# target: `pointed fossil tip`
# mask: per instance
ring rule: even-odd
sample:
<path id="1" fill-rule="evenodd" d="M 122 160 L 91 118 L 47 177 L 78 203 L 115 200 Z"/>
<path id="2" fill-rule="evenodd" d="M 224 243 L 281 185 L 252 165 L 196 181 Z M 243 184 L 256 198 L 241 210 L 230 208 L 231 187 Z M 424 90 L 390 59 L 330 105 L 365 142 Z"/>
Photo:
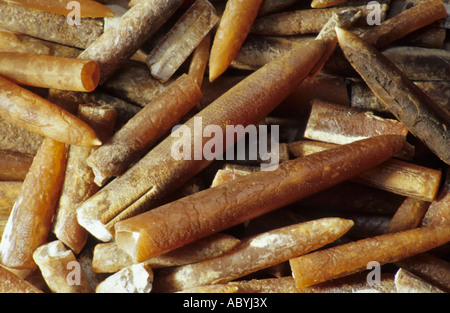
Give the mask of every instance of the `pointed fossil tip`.
<path id="1" fill-rule="evenodd" d="M 215 81 L 221 74 L 219 70 L 217 70 L 213 65 L 211 68 L 210 66 L 209 77 L 209 82 L 211 83 Z"/>
<path id="2" fill-rule="evenodd" d="M 344 45 L 352 40 L 353 37 L 357 37 L 353 33 L 346 29 L 338 26 L 335 27 L 336 36 L 340 45 Z"/>
<path id="3" fill-rule="evenodd" d="M 335 31 L 337 35 L 338 39 L 343 36 L 345 35 L 345 30 L 342 28 L 338 26 L 335 26 Z"/>
<path id="4" fill-rule="evenodd" d="M 92 142 L 94 146 L 98 146 L 102 145 L 102 141 L 101 141 L 97 138 L 95 138 Z"/>
<path id="5" fill-rule="evenodd" d="M 310 3 L 311 8 L 320 8 L 321 6 L 321 2 L 317 0 L 312 0 L 311 5 Z"/>
<path id="6" fill-rule="evenodd" d="M 84 138 L 80 141 L 73 143 L 69 143 L 71 144 L 79 146 L 86 147 L 101 146 L 102 144 L 102 142 L 96 137 L 92 138 L 92 137 L 90 138 Z"/>

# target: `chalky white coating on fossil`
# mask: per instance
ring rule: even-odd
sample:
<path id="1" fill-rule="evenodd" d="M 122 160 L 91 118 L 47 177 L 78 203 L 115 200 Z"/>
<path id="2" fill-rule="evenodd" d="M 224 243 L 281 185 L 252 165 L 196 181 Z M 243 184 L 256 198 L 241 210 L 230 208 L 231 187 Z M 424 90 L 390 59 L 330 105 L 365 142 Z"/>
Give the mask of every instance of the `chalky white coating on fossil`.
<path id="1" fill-rule="evenodd" d="M 152 288 L 153 277 L 153 273 L 150 268 L 146 268 L 143 263 L 138 263 L 125 268 L 114 274 L 110 276 L 98 285 L 96 292 L 99 293 L 149 293 Z"/>
<path id="2" fill-rule="evenodd" d="M 88 213 L 89 210 L 85 207 L 81 207 L 81 209 L 77 211 L 77 219 L 79 224 L 87 230 L 94 236 L 98 239 L 104 242 L 110 241 L 113 237 L 111 233 L 107 229 L 103 223 L 99 219 L 92 216 Z"/>
<path id="3" fill-rule="evenodd" d="M 250 241 L 250 246 L 260 248 L 265 248 L 274 245 L 278 246 L 279 245 L 285 244 L 287 240 L 291 239 L 290 236 L 287 236 L 279 234 L 273 234 L 267 233 L 257 237 Z"/>
<path id="4" fill-rule="evenodd" d="M 35 255 L 37 255 L 41 257 L 52 258 L 64 258 L 69 256 L 71 252 L 70 250 L 65 249 L 64 245 L 59 241 L 57 240 L 41 246 L 37 249 L 36 250 Z"/>

